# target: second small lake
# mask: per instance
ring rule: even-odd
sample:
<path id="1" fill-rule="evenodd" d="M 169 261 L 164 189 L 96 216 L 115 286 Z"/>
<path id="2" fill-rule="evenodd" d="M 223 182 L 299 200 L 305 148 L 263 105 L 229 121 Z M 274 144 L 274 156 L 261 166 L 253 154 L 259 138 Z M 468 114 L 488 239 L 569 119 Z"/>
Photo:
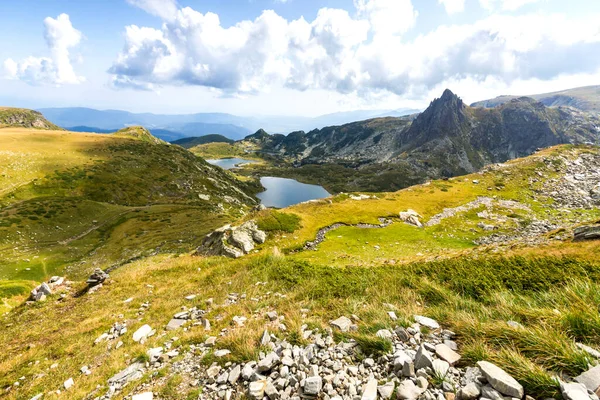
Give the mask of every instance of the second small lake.
<path id="1" fill-rule="evenodd" d="M 241 164 L 256 163 L 256 161 L 247 159 L 239 158 L 225 158 L 223 159 L 215 159 L 205 160 L 209 163 L 213 165 L 218 166 L 226 170 L 234 168 Z"/>
<path id="2" fill-rule="evenodd" d="M 330 195 L 322 186 L 301 183 L 293 179 L 280 178 L 276 177 L 264 177 L 260 179 L 261 185 L 267 189 L 263 192 L 258 194 L 257 196 L 265 206 L 270 207 L 284 208 L 296 204 L 311 200 L 329 197 Z"/>

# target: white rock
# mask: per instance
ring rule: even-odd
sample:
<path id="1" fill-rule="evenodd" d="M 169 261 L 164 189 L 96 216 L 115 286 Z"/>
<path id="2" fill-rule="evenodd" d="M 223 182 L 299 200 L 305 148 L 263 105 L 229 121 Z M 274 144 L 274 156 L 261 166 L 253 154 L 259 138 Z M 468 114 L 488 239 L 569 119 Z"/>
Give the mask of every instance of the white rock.
<path id="1" fill-rule="evenodd" d="M 335 320 L 331 321 L 331 325 L 336 328 L 343 332 L 347 332 L 349 331 L 352 324 L 352 321 L 348 318 L 344 316 L 341 317 Z"/>
<path id="2" fill-rule="evenodd" d="M 249 385 L 249 395 L 250 399 L 257 400 L 262 400 L 264 396 L 264 394 L 267 384 L 266 380 L 258 380 L 260 381 L 251 382 Z"/>
<path id="3" fill-rule="evenodd" d="M 495 365 L 486 361 L 480 361 L 476 363 L 492 387 L 504 395 L 518 398 L 522 398 L 524 394 L 524 390 L 521 384 L 518 382 L 511 376 L 503 370 Z"/>
<path id="4" fill-rule="evenodd" d="M 439 329 L 440 327 L 439 323 L 436 321 L 430 318 L 422 316 L 416 315 L 415 314 L 414 318 L 416 322 L 431 329 Z"/>
<path id="5" fill-rule="evenodd" d="M 362 400 L 377 400 L 377 380 L 371 378 L 363 388 L 363 393 L 361 399 Z"/>
<path id="6" fill-rule="evenodd" d="M 459 361 L 461 357 L 461 356 L 445 344 L 438 344 L 435 348 L 437 356 L 446 361 L 451 365 L 453 365 Z"/>
<path id="7" fill-rule="evenodd" d="M 63 385 L 66 390 L 67 390 L 74 386 L 74 382 L 73 378 L 70 378 L 64 382 Z"/>
<path id="8" fill-rule="evenodd" d="M 139 342 L 144 339 L 148 337 L 152 331 L 152 328 L 148 325 L 147 324 L 140 327 L 135 333 L 134 331 L 133 338 L 134 342 Z"/>

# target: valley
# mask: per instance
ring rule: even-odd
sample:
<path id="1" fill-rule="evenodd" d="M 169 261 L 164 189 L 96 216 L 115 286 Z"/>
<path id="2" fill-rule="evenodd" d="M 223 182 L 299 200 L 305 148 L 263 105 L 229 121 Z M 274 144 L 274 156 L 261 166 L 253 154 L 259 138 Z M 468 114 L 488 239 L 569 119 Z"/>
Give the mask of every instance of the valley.
<path id="1" fill-rule="evenodd" d="M 573 109 L 549 108 L 523 98 L 490 111 L 466 106 L 449 91 L 418 116 L 378 119 L 285 136 L 260 131 L 234 143 L 185 141 L 184 147 L 162 141 L 140 126 L 108 134 L 69 132 L 44 123 L 37 127 L 17 125 L 0 128 L 0 314 L 0 396 L 9 399 L 61 399 L 128 399 L 151 392 L 159 399 L 286 398 L 364 398 L 373 388 L 381 400 L 388 391 L 405 400 L 413 400 L 425 394 L 465 400 L 474 383 L 467 378 L 485 360 L 499 366 L 517 382 L 513 389 L 491 384 L 491 377 L 479 389 L 496 396 L 558 397 L 599 358 L 598 280 L 600 276 L 600 151 L 597 145 L 597 116 Z M 278 180 L 286 177 L 324 186 L 318 196 L 303 186 L 288 188 Z M 85 279 L 98 268 L 110 274 L 99 284 L 88 284 Z M 31 301 L 30 290 L 52 287 L 39 301 Z M 228 239 L 207 242 L 206 235 L 230 231 Z M 268 193 L 274 207 L 258 206 Z M 265 177 L 277 179 L 271 188 Z M 308 202 L 295 195 L 310 195 Z"/>

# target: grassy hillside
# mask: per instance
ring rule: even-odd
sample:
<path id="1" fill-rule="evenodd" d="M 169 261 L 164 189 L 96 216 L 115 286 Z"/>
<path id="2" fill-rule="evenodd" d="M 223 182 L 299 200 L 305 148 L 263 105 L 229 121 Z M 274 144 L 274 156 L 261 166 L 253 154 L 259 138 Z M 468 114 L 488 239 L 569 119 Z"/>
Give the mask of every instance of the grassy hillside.
<path id="1" fill-rule="evenodd" d="M 37 281 L 47 276 L 68 271 L 71 276 L 81 278 L 96 266 L 106 268 L 141 256 L 163 252 L 184 252 L 192 250 L 207 232 L 242 214 L 245 210 L 257 203 L 252 194 L 259 190 L 257 184 L 249 182 L 244 183 L 179 147 L 170 145 L 155 138 L 144 128 L 134 127 L 109 135 L 100 135 L 54 131 L 43 132 L 35 130 L 15 128 L 0 129 L 0 256 L 0 279 Z"/>
<path id="2" fill-rule="evenodd" d="M 185 148 L 192 148 L 200 145 L 212 143 L 226 143 L 230 144 L 234 143 L 234 141 L 224 136 L 217 134 L 211 134 L 198 137 L 192 137 L 176 140 L 171 143 L 179 145 Z"/>
<path id="3" fill-rule="evenodd" d="M 145 382 L 162 399 L 196 399 L 201 393 L 189 383 L 195 378 L 174 365 L 211 335 L 217 337 L 216 349 L 230 349 L 230 355 L 218 360 L 211 351 L 196 368 L 255 359 L 263 349 L 259 344 L 265 325 L 265 311 L 275 310 L 285 318 L 286 331 L 273 328 L 276 335 L 302 345 L 301 325 L 324 331 L 329 321 L 342 315 L 358 315 L 358 331 L 351 335 L 367 350 L 383 346 L 377 330 L 410 325 L 414 314 L 431 316 L 456 333 L 463 366 L 484 359 L 498 363 L 525 386 L 526 393 L 537 398 L 558 397 L 555 374 L 574 376 L 587 369 L 591 359 L 574 344 L 580 342 L 596 348 L 600 347 L 599 297 L 600 249 L 597 242 L 572 243 L 571 234 L 577 224 L 600 220 L 599 207 L 571 204 L 571 197 L 560 197 L 574 170 L 600 157 L 598 148 L 565 146 L 548 149 L 531 157 L 489 167 L 483 173 L 432 182 L 393 193 L 382 193 L 368 199 L 347 194 L 274 212 L 267 210 L 242 216 L 241 220 L 255 218 L 270 236 L 259 252 L 238 260 L 165 253 L 129 263 L 111 273 L 111 280 L 96 293 L 80 297 L 52 295 L 47 302 L 19 306 L 3 317 L 0 335 L 0 384 L 7 399 L 22 399 L 44 392 L 46 400 L 61 397 L 55 393 L 66 379 L 73 377 L 76 385 L 67 393 L 71 399 L 100 396 L 107 391 L 107 379 L 137 359 L 147 360 L 146 350 L 172 342 L 181 354 L 113 397 L 121 400 Z M 143 345 L 132 341 L 130 333 L 122 337 L 123 347 L 91 344 L 116 321 L 127 322 L 129 333 L 148 323 L 158 332 Z M 162 330 L 175 313 L 193 306 L 208 310 L 211 329 L 188 325 L 186 330 L 166 332 Z M 343 227 L 329 232 L 315 250 L 301 251 L 306 242 L 314 240 L 318 230 L 332 224 L 380 223 L 380 216 L 392 220 L 386 228 Z M 418 212 L 426 226 L 421 228 L 400 222 L 397 214 L 410 208 Z M 0 287 L 6 293 L 17 293 L 16 302 L 21 281 L 15 280 Z M 540 220 L 557 228 L 546 231 L 531 230 Z M 245 327 L 234 327 L 233 316 L 248 316 Z M 79 277 L 69 274 L 75 281 L 71 295 L 83 287 Z M 240 301 L 230 302 L 230 293 L 244 294 Z M 91 375 L 81 375 L 79 368 L 90 365 Z M 386 313 L 393 310 L 400 318 L 394 323 Z M 484 241 L 507 236 L 503 242 Z M 131 236 L 123 233 L 117 240 L 126 240 Z M 119 212 L 107 206 L 105 213 Z"/>

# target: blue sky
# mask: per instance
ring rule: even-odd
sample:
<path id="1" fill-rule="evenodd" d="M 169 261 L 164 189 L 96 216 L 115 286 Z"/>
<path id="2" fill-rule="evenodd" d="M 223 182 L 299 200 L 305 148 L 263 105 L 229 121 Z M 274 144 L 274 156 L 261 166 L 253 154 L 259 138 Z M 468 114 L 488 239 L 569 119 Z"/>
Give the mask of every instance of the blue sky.
<path id="1" fill-rule="evenodd" d="M 600 83 L 600 2 L 596 0 L 476 0 L 180 0 L 18 0 L 0 1 L 0 35 L 6 39 L 0 49 L 0 104 L 25 107 L 80 106 L 166 113 L 223 112 L 244 115 L 313 115 L 356 109 L 423 108 L 447 86 L 469 102 L 502 94 L 528 94 Z"/>

